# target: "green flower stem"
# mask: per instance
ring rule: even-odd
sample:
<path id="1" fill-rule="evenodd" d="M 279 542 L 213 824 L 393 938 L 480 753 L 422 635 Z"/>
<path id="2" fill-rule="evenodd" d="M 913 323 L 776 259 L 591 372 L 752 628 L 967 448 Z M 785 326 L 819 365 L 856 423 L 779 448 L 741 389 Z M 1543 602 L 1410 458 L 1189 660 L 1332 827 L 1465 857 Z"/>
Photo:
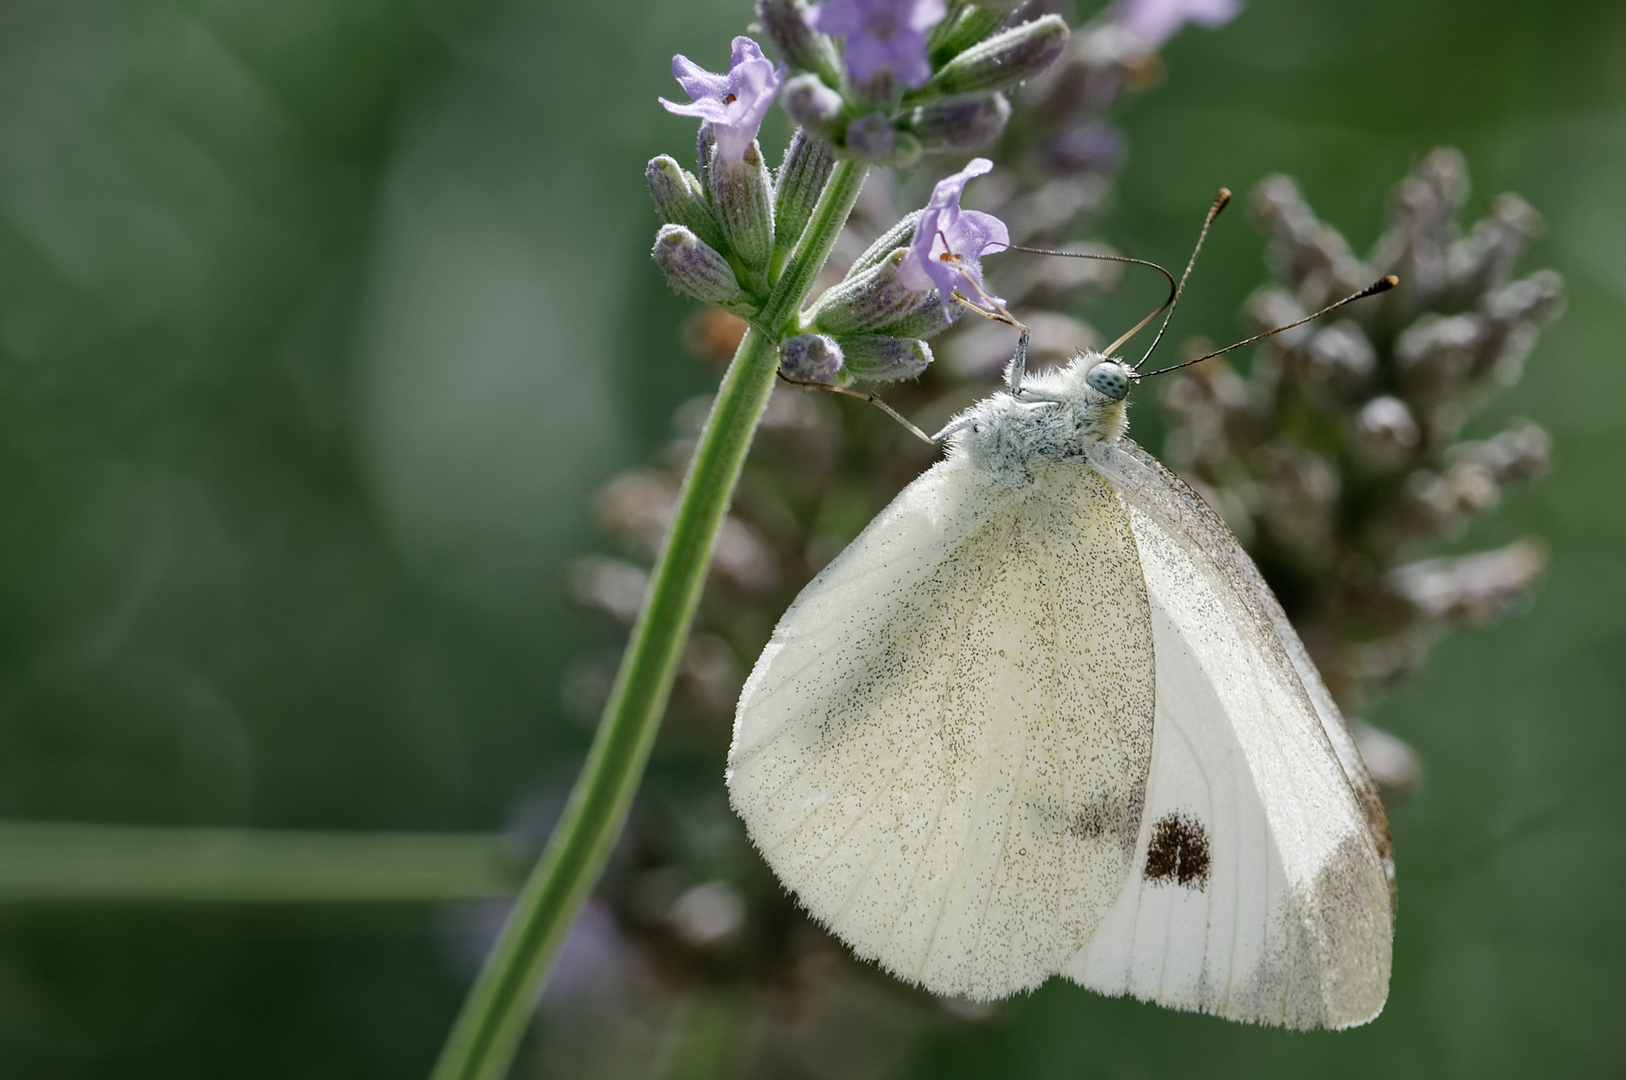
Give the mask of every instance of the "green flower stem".
<path id="1" fill-rule="evenodd" d="M 769 328 L 777 340 L 791 319 L 795 317 L 810 291 L 850 213 L 867 174 L 868 165 L 849 160 L 837 162 L 789 262 L 755 323 L 759 326 Z M 721 406 L 720 396 L 713 417 Z"/>
<path id="2" fill-rule="evenodd" d="M 846 160 L 836 166 L 791 259 L 762 312 L 745 335 L 722 382 L 687 475 L 676 512 L 589 755 L 561 819 L 449 1035 L 431 1080 L 500 1080 L 505 1075 L 558 948 L 596 882 L 628 814 L 661 720 L 706 578 L 715 539 L 729 506 L 758 422 L 773 388 L 779 341 L 787 324 L 796 316 L 852 208 L 868 168 Z"/>

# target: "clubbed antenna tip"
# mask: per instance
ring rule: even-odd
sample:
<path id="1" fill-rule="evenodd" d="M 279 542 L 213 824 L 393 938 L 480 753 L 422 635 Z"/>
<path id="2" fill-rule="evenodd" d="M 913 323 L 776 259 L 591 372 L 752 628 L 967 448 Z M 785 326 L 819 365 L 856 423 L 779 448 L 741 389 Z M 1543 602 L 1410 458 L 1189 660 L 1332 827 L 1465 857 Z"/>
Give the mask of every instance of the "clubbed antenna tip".
<path id="1" fill-rule="evenodd" d="M 1390 273 L 1364 289 L 1343 298 L 1303 318 L 1250 337 L 1224 348 L 1186 362 L 1148 373 L 1138 374 L 1141 379 L 1187 367 L 1221 355 L 1312 321 L 1353 302 L 1391 290 L 1399 284 L 1399 277 Z"/>

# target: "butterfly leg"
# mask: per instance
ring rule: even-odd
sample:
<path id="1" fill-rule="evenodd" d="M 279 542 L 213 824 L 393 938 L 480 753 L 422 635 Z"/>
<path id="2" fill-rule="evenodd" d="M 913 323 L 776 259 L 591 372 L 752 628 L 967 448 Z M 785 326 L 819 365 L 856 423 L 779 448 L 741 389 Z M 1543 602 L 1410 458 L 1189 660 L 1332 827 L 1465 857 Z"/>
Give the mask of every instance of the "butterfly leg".
<path id="1" fill-rule="evenodd" d="M 1029 329 L 1020 325 L 1020 336 L 1013 356 L 1006 368 L 1005 379 L 1009 392 L 1014 395 L 1019 392 L 1025 376 L 1029 339 Z"/>
<path id="2" fill-rule="evenodd" d="M 934 444 L 940 444 L 954 434 L 971 426 L 977 422 L 978 418 L 973 415 L 955 420 L 930 437 L 930 442 Z"/>
<path id="3" fill-rule="evenodd" d="M 1029 338 L 1029 329 L 1013 317 L 996 298 L 989 298 L 992 309 L 985 309 L 956 294 L 952 298 L 962 306 L 991 321 L 1003 323 L 1019 330 L 1019 340 L 1011 362 L 1006 366 L 1005 379 L 1009 390 L 1013 395 L 1018 392 L 1025 375 Z"/>
<path id="4" fill-rule="evenodd" d="M 916 437 L 930 445 L 935 445 L 942 438 L 929 436 L 887 404 L 874 393 L 863 393 L 831 384 L 814 382 L 795 379 L 785 375 L 783 371 L 776 371 L 779 380 L 792 385 L 831 392 L 864 400 L 876 406 Z"/>

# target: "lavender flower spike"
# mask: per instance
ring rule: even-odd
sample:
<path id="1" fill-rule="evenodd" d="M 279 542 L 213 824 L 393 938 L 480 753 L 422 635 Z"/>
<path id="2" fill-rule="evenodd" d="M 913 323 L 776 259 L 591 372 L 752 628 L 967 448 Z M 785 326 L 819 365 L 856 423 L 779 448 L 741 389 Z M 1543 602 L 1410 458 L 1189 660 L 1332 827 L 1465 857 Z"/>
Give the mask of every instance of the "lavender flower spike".
<path id="1" fill-rule="evenodd" d="M 926 33 L 946 16 L 945 0 L 827 0 L 809 11 L 808 21 L 816 30 L 845 40 L 845 60 L 849 75 L 855 84 L 866 84 L 884 69 L 889 69 L 898 80 L 910 87 L 920 87 L 931 77 L 931 68 L 926 49 Z"/>
<path id="2" fill-rule="evenodd" d="M 1240 8 L 1239 0 L 1118 0 L 1115 12 L 1117 21 L 1132 31 L 1148 51 L 1156 51 L 1186 23 L 1191 22 L 1210 28 L 1217 28 L 1232 19 Z"/>
<path id="3" fill-rule="evenodd" d="M 714 74 L 703 69 L 682 54 L 673 58 L 673 75 L 693 100 L 686 105 L 659 98 L 669 112 L 711 122 L 716 140 L 716 154 L 725 161 L 740 162 L 756 137 L 759 129 L 779 90 L 782 77 L 752 38 L 740 36 L 733 39 L 731 63 L 727 74 Z"/>
<path id="4" fill-rule="evenodd" d="M 956 287 L 969 283 L 972 287 L 961 292 L 970 300 L 985 298 L 979 258 L 991 248 L 1001 250 L 1011 246 L 1007 225 L 990 214 L 960 209 L 960 201 L 967 181 L 990 171 L 993 163 L 981 157 L 972 159 L 963 170 L 938 182 L 919 220 L 909 250 L 899 268 L 899 280 L 909 288 L 922 293 L 936 287 L 946 318 L 954 319 L 951 294 Z M 996 297 L 986 297 L 993 302 L 1004 303 Z"/>

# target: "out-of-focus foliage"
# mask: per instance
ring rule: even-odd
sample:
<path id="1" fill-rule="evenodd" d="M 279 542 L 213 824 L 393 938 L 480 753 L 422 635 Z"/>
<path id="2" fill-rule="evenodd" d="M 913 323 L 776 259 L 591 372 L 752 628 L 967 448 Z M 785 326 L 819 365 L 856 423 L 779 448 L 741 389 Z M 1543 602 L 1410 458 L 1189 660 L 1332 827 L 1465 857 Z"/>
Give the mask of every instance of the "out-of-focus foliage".
<path id="1" fill-rule="evenodd" d="M 604 337 L 617 296 L 613 226 L 585 231 L 616 196 L 558 163 L 616 149 L 579 117 L 552 108 L 562 78 L 583 76 L 587 62 L 528 5 L 458 8 L 379 0 L 276 4 L 52 1 L 0 7 L 0 657 L 0 813 L 26 819 L 378 829 L 494 828 L 579 735 L 550 721 L 562 642 L 581 634 L 561 612 L 559 563 L 581 529 L 583 496 L 616 451 L 613 340 L 592 366 L 549 345 Z M 0 913 L 0 1071 L 12 1075 L 416 1075 L 425 1071 L 461 990 L 429 911 L 340 915 L 12 907 Z M 610 23 L 607 11 L 563 27 L 580 36 Z M 548 261 L 564 243 L 582 252 L 573 270 Z M 654 94 L 663 43 L 636 98 Z M 622 204 L 640 198 L 634 153 Z"/>
<path id="2" fill-rule="evenodd" d="M 716 67 L 751 14 L 743 1 L 416 4 L 401 0 L 163 3 L 20 0 L 0 6 L 0 533 L 0 808 L 11 817 L 286 827 L 547 829 L 589 732 L 563 703 L 593 689 L 568 660 L 615 647 L 609 628 L 564 609 L 567 558 L 590 547 L 589 496 L 609 475 L 664 445 L 672 412 L 715 377 L 677 344 L 694 309 L 669 295 L 648 262 L 643 162 L 690 135 L 656 107 L 674 51 Z M 1626 675 L 1626 511 L 1615 493 L 1626 444 L 1626 367 L 1616 361 L 1626 316 L 1626 10 L 1596 2 L 1253 0 L 1227 29 L 1182 35 L 1164 51 L 1168 77 L 1117 114 L 1130 151 L 1092 234 L 1130 253 L 1180 264 L 1212 191 L 1284 173 L 1345 236 L 1377 236 L 1390 186 L 1435 145 L 1459 146 L 1475 173 L 1464 221 L 1486 213 L 1488 193 L 1517 189 L 1550 223 L 1524 262 L 1564 274 L 1569 312 L 1544 335 L 1524 381 L 1462 432 L 1478 440 L 1527 415 L 1553 436 L 1555 472 L 1463 539 L 1468 550 L 1542 536 L 1550 568 L 1528 615 L 1442 643 L 1417 679 L 1367 712 L 1419 749 L 1428 783 L 1394 818 L 1402 897 L 1392 1000 L 1376 1024 L 1356 1032 L 1303 1038 L 1099 998 L 1060 983 L 969 1022 L 846 963 L 786 923 L 767 926 L 765 1039 L 729 994 L 746 956 L 717 936 L 739 904 L 769 897 L 720 795 L 721 745 L 689 689 L 671 719 L 618 881 L 692 851 L 694 864 L 615 901 L 648 909 L 590 908 L 521 1068 L 561 1067 L 584 1033 L 620 1039 L 609 1076 L 712 1060 L 735 1046 L 774 1046 L 778 1074 L 879 1076 L 1615 1074 L 1626 1062 L 1618 895 L 1626 885 Z M 495 911 L 441 918 L 403 913 L 11 908 L 0 913 L 0 1072 L 25 1076 L 423 1076 Z M 820 507 L 824 559 L 927 457 L 861 404 L 801 398 L 765 436 L 795 446 L 829 422 L 897 451 L 872 487 Z M 1262 237 L 1237 214 L 1212 239 L 1173 332 L 1225 339 L 1261 273 Z M 1055 313 L 1113 331 L 1142 315 L 1156 287 L 1130 276 L 1108 297 Z M 589 1026 L 618 979 L 656 987 L 606 1029 Z M 744 662 L 701 641 L 690 667 L 722 687 Z M 776 996 L 776 981 L 826 965 L 814 999 Z M 1162 446 L 1156 407 L 1140 407 L 1135 436 Z M 858 1038 L 856 1019 L 882 1013 L 896 1038 Z M 627 946 L 642 933 L 689 958 Z M 806 570 L 779 562 L 775 590 Z M 734 653 L 767 628 L 740 627 Z"/>

